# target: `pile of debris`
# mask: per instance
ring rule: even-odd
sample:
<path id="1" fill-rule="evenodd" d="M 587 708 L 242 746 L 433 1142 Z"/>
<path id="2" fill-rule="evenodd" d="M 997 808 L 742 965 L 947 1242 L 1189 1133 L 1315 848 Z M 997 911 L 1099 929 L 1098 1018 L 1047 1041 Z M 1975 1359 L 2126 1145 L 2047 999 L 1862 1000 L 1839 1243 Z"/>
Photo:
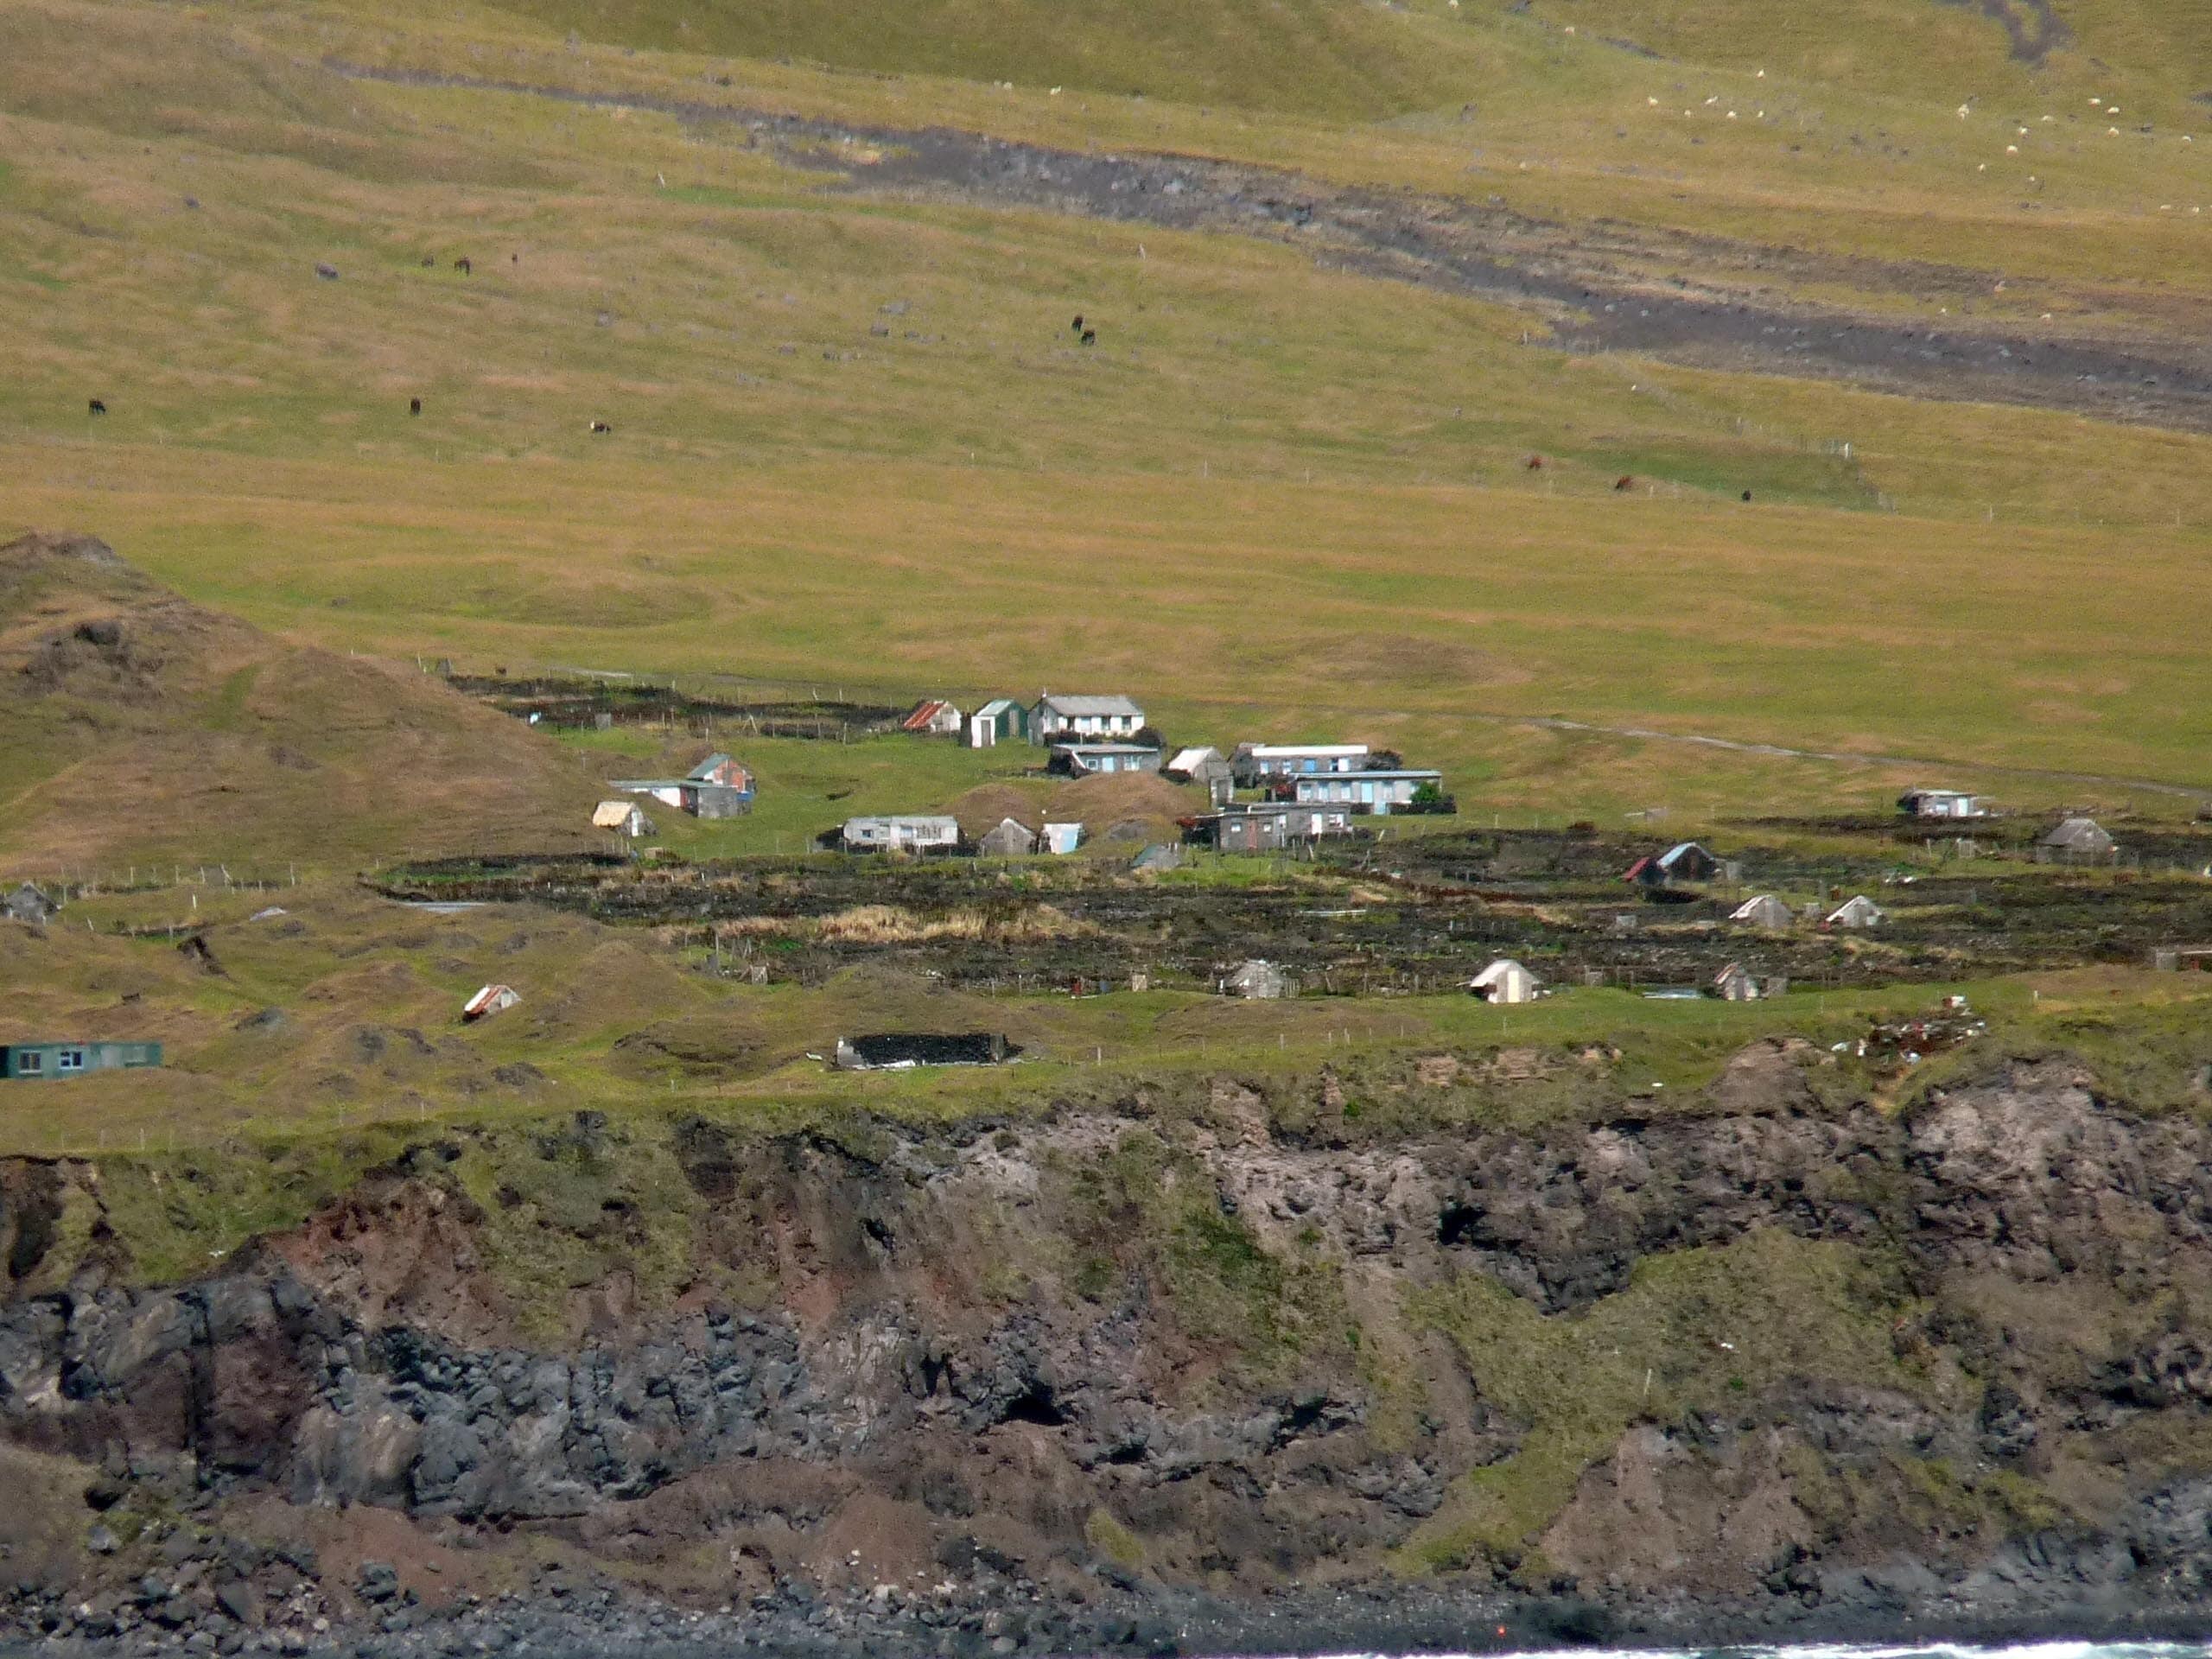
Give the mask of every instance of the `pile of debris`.
<path id="1" fill-rule="evenodd" d="M 1954 995 L 1946 998 L 1936 1011 L 1916 1017 L 1874 1023 L 1857 1044 L 1837 1044 L 1838 1052 L 1851 1051 L 1880 1068 L 1897 1070 L 1910 1067 L 1935 1054 L 1954 1049 L 1987 1033 L 1986 1020 L 1974 1016 L 1964 997 Z"/>

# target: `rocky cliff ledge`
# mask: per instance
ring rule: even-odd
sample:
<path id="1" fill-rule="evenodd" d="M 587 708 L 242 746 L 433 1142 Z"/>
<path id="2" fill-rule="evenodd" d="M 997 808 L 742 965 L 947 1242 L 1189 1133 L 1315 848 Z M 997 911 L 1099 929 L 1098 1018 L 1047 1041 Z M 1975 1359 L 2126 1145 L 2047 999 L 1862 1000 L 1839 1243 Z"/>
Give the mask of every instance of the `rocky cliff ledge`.
<path id="1" fill-rule="evenodd" d="M 928 1131 L 870 1122 L 770 1136 L 696 1119 L 561 1124 L 429 1136 L 289 1228 L 264 1234 L 185 1283 L 147 1285 L 105 1218 L 111 1173 L 91 1164 L 17 1164 L 5 1173 L 10 1301 L 0 1313 L 0 1425 L 22 1499 L 0 1523 L 0 1582 L 24 1629 L 218 1647 L 304 1645 L 334 1628 L 495 1646 L 527 1619 L 630 1606 L 642 1637 L 697 1629 L 798 1643 L 868 1630 L 942 1652 L 1262 1639 L 1284 1648 L 1393 1631 L 1467 1643 L 1496 1615 L 1522 1641 L 1532 1608 L 1554 1634 L 1942 1624 L 2114 1628 L 2212 1606 L 2212 1130 L 2190 1114 L 2131 1115 L 2068 1062 L 2014 1063 L 1890 1114 L 1838 1087 L 1821 1051 L 1769 1043 L 1738 1055 L 1716 1088 L 1662 1115 L 1582 1081 L 1518 1128 L 1496 1062 L 1436 1058 L 1385 1084 L 1326 1076 L 1291 1087 L 1217 1079 L 1192 1094 Z M 1572 1079 L 1586 1058 L 1533 1057 Z"/>

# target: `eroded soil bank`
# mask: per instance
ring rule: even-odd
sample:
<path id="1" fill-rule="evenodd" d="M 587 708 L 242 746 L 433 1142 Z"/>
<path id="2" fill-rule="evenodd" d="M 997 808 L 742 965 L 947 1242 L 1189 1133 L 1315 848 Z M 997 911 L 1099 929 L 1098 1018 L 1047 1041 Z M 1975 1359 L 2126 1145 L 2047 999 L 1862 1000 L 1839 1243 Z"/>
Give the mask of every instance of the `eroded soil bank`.
<path id="1" fill-rule="evenodd" d="M 1499 1058 L 1434 1056 L 1395 1085 L 1247 1083 L 927 1131 L 868 1121 L 774 1136 L 690 1117 L 433 1134 L 285 1227 L 173 1284 L 149 1284 L 107 1219 L 126 1173 L 82 1163 L 10 1166 L 4 1203 L 12 1300 L 0 1318 L 0 1423 L 19 1498 L 1 1526 L 17 1630 L 238 1649 L 362 1635 L 432 1651 L 518 1639 L 750 1639 L 781 1647 L 893 1642 L 931 1653 L 1526 1641 L 1539 1637 L 1947 1629 L 2138 1629 L 2202 1615 L 2212 1553 L 2212 1130 L 2191 1113 L 2132 1114 L 2069 1060 L 2008 1061 L 1892 1115 L 1840 1089 L 1825 1052 L 1782 1041 L 1746 1050 L 1699 1100 L 1522 1109 Z M 180 1214 L 207 1198 L 175 1168 L 162 1198 Z"/>

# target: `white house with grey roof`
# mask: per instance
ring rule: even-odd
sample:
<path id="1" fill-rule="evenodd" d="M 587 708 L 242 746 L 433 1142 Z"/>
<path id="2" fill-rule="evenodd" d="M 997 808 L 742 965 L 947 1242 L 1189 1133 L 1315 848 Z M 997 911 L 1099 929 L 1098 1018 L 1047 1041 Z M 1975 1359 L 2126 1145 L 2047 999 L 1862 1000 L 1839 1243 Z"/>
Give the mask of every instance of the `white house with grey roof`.
<path id="1" fill-rule="evenodd" d="M 1133 736 L 1147 725 L 1144 712 L 1134 700 L 1123 696 L 1077 696 L 1045 692 L 1032 711 L 1031 741 L 1049 746 L 1057 739 L 1115 739 Z"/>
<path id="2" fill-rule="evenodd" d="M 853 817 L 842 825 L 839 838 L 846 851 L 893 851 L 915 853 L 952 850 L 959 845 L 960 833 L 957 820 L 950 816 L 932 815 Z"/>

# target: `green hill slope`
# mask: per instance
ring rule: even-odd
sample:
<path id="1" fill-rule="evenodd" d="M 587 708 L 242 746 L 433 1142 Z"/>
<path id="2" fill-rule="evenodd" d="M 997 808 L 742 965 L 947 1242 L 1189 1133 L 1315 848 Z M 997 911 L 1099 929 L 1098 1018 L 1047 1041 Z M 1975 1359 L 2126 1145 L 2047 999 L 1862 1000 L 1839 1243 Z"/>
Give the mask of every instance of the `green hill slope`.
<path id="1" fill-rule="evenodd" d="M 654 49 L 759 58 L 786 57 L 881 73 L 920 73 L 1254 108 L 1328 118 L 1376 118 L 1458 100 L 1491 66 L 1498 48 L 1484 36 L 1440 23 L 1433 6 L 1414 10 L 1351 0 L 1070 0 L 1046 6 L 1027 0 L 915 0 L 915 3 L 836 6 L 812 0 L 682 5 L 664 0 L 512 0 L 503 10 L 591 40 Z"/>
<path id="2" fill-rule="evenodd" d="M 1542 83 L 1546 44 L 1568 35 L 1680 66 L 1768 71 L 1777 79 L 1862 94 L 1957 100 L 2040 94 L 2091 82 L 2117 103 L 2130 94 L 2159 102 L 2170 120 L 2191 94 L 2212 89 L 2212 10 L 2201 0 L 1999 0 L 1986 6 L 1934 0 L 1840 0 L 1816 7 L 1757 0 L 1714 4 L 1681 0 L 1068 0 L 1047 7 L 1027 0 L 867 0 L 830 5 L 823 0 L 496 0 L 499 11 L 581 39 L 655 51 L 802 60 L 881 73 L 931 75 L 1243 107 L 1328 119 L 1371 119 L 1459 104 L 1511 78 Z"/>
<path id="3" fill-rule="evenodd" d="M 1879 796 L 1886 774 L 1491 726 L 1468 715 L 1549 716 L 1865 753 L 2203 782 L 2202 563 L 2212 485 L 2202 435 L 1845 389 L 1754 348 L 1759 327 L 1666 361 L 1562 340 L 1571 306 L 1475 299 L 1393 264 L 1391 237 L 1442 222 L 1510 230 L 1514 269 L 1588 270 L 1630 306 L 1655 293 L 1916 328 L 1990 329 L 2031 351 L 2048 331 L 2182 354 L 2208 335 L 2212 144 L 2107 131 L 2075 110 L 2031 137 L 1961 97 L 1643 57 L 1544 6 L 1299 13 L 1440 48 L 1421 73 L 1478 80 L 1480 99 L 1385 122 L 991 83 L 596 42 L 632 25 L 429 5 L 189 14 L 128 1 L 28 0 L 0 17 L 0 307 L 35 325 L 0 334 L 0 454 L 18 522 L 88 524 L 194 601 L 330 649 L 515 664 L 844 679 L 897 696 L 1125 682 L 1199 740 L 1354 729 L 1448 766 L 1470 807 L 1592 810 Z M 1067 207 L 1038 177 L 1091 152 L 1169 152 L 1281 167 L 1203 227 L 1126 216 L 1110 195 Z M 1056 146 L 1058 158 L 990 151 L 972 178 L 906 171 L 932 126 Z M 1349 251 L 1298 224 L 1306 179 L 1371 209 L 1379 234 Z M 1951 29 L 2001 67 L 2005 31 L 1977 13 L 1899 7 L 1899 26 Z M 1150 50 L 1201 13 L 1128 13 L 1128 50 Z M 1282 68 L 1250 59 L 1251 97 L 1313 110 Z M 1168 51 L 1195 76 L 1230 72 L 1220 42 Z M 993 41 L 996 25 L 951 20 L 961 50 Z M 1009 202 L 992 167 L 1037 186 Z"/>
<path id="4" fill-rule="evenodd" d="M 433 680 L 272 639 L 231 618 L 190 604 L 145 577 L 92 537 L 32 535 L 0 546 L 0 773 L 9 780 L 0 867 L 38 878 L 123 878 L 130 866 L 238 864 L 240 880 L 299 861 L 329 868 L 404 846 L 465 850 L 501 844 L 582 846 L 594 788 L 573 761 L 517 722 L 470 703 Z"/>

